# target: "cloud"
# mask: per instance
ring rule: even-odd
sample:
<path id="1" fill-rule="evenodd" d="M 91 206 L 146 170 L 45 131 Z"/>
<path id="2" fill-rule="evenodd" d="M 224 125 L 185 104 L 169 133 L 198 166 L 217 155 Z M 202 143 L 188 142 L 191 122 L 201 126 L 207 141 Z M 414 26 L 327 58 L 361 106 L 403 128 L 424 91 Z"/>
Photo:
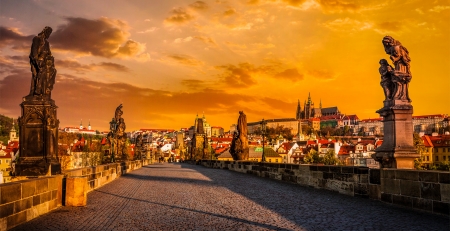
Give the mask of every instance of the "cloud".
<path id="1" fill-rule="evenodd" d="M 174 41 L 174 43 L 184 43 L 189 42 L 195 39 L 196 40 L 203 42 L 203 43 L 215 46 L 217 45 L 215 41 L 211 38 L 206 36 L 189 36 L 185 38 L 176 38 Z"/>
<path id="2" fill-rule="evenodd" d="M 294 69 L 287 69 L 275 75 L 274 77 L 277 78 L 285 79 L 290 80 L 294 82 L 301 80 L 304 78 L 303 74 L 300 74 L 296 68 L 292 68 Z"/>
<path id="3" fill-rule="evenodd" d="M 224 11 L 223 15 L 226 16 L 230 16 L 236 14 L 236 10 L 232 8 L 227 10 L 225 11 Z"/>
<path id="4" fill-rule="evenodd" d="M 127 30 L 128 26 L 125 22 L 118 20 L 114 20 L 106 18 L 102 18 L 93 20 L 90 19 L 66 17 L 67 24 L 61 25 L 51 36 L 49 40 L 54 48 L 62 50 L 67 50 L 83 54 L 110 58 L 113 57 L 130 57 L 138 55 L 145 51 L 145 45 L 129 39 L 128 38 L 130 34 Z"/>
<path id="5" fill-rule="evenodd" d="M 341 12 L 345 11 L 352 12 L 356 12 L 358 11 L 363 7 L 360 5 L 358 0 L 316 0 L 326 12 Z"/>
<path id="6" fill-rule="evenodd" d="M 66 60 L 57 60 L 55 61 L 55 65 L 57 69 L 60 67 L 77 72 L 78 73 L 83 73 L 86 71 L 91 71 L 100 68 L 110 71 L 125 72 L 130 72 L 131 70 L 127 67 L 123 65 L 115 63 L 109 62 L 104 62 L 88 64 L 82 64 L 76 60 L 64 59 Z"/>
<path id="7" fill-rule="evenodd" d="M 265 70 L 264 68 L 260 68 L 248 63 L 241 63 L 236 66 L 234 65 L 226 65 L 216 67 L 225 71 L 221 76 L 223 79 L 225 84 L 238 88 L 244 88 L 252 86 L 258 83 L 254 79 L 254 75 L 260 72 L 264 72 Z"/>
<path id="8" fill-rule="evenodd" d="M 150 27 L 152 28 L 142 31 L 140 31 L 136 32 L 141 34 L 144 33 L 148 33 L 153 32 L 159 29 L 160 28 L 154 27 Z"/>
<path id="9" fill-rule="evenodd" d="M 439 6 L 435 6 L 428 11 L 433 12 L 440 13 L 442 11 L 450 9 L 450 6 L 445 6 L 437 5 Z"/>
<path id="10" fill-rule="evenodd" d="M 176 24 L 180 25 L 188 22 L 194 19 L 194 16 L 190 14 L 183 8 L 176 8 L 171 11 L 171 15 L 165 19 L 165 22 L 169 24 Z"/>
<path id="11" fill-rule="evenodd" d="M 308 74 L 315 78 L 325 80 L 330 80 L 335 78 L 335 76 L 332 72 L 325 70 L 319 70 L 315 69 L 317 70 L 308 70 Z"/>
<path id="12" fill-rule="evenodd" d="M 0 26 L 0 47 L 11 46 L 12 46 L 13 49 L 18 50 L 29 49 L 32 43 L 32 38 L 33 40 L 34 35 L 24 35 L 16 28 L 11 28 Z"/>
<path id="13" fill-rule="evenodd" d="M 298 6 L 306 2 L 306 0 L 281 0 L 284 2 L 292 6 Z"/>
<path id="14" fill-rule="evenodd" d="M 183 79 L 181 83 L 182 85 L 187 87 L 192 90 L 197 90 L 201 88 L 205 88 L 205 81 L 194 79 Z"/>
<path id="15" fill-rule="evenodd" d="M 366 22 L 353 19 L 351 19 L 347 17 L 347 18 L 342 19 L 342 18 L 335 19 L 335 20 L 324 23 L 323 25 L 331 30 L 338 31 L 361 31 L 369 29 L 371 29 L 373 26 L 371 22 Z"/>
<path id="16" fill-rule="evenodd" d="M 167 55 L 167 59 L 168 57 L 171 61 L 175 61 L 175 62 L 183 65 L 192 66 L 198 66 L 203 64 L 204 63 L 192 57 L 185 55 L 175 54 L 171 54 L 173 55 Z"/>
<path id="17" fill-rule="evenodd" d="M 402 27 L 402 23 L 393 21 L 389 22 L 381 22 L 376 24 L 376 28 L 379 29 L 379 33 L 384 34 L 391 32 L 396 32 L 400 31 Z"/>
<path id="18" fill-rule="evenodd" d="M 205 2 L 201 1 L 197 1 L 189 5 L 192 8 L 196 10 L 207 10 L 209 8 L 207 4 Z"/>

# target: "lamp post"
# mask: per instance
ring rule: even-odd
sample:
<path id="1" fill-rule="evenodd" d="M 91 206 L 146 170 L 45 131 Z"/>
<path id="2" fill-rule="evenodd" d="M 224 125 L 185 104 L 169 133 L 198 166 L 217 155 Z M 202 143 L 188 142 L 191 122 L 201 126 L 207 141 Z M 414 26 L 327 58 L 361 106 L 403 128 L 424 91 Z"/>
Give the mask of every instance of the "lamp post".
<path id="1" fill-rule="evenodd" d="M 261 122 L 260 121 L 261 126 L 262 136 L 262 157 L 261 162 L 265 162 L 265 156 L 264 145 L 265 141 L 264 138 L 266 131 L 266 125 L 267 123 L 263 118 Z"/>

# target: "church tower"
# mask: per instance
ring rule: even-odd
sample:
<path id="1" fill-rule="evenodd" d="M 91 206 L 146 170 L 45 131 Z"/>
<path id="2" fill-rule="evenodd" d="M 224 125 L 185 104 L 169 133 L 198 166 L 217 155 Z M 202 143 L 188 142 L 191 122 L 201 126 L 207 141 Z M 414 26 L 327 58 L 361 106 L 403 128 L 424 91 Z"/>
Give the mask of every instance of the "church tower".
<path id="1" fill-rule="evenodd" d="M 13 141 L 18 141 L 18 139 L 14 124 L 14 118 L 13 120 L 12 127 L 10 131 L 10 142 Z"/>
<path id="2" fill-rule="evenodd" d="M 91 130 L 90 120 L 89 119 L 88 130 Z"/>
<path id="3" fill-rule="evenodd" d="M 296 113 L 296 117 L 294 117 L 298 120 L 302 118 L 301 111 L 301 107 L 299 99 L 298 101 L 297 109 Z"/>
<path id="4" fill-rule="evenodd" d="M 79 128 L 80 130 L 83 129 L 82 120 L 82 118 L 80 124 Z"/>

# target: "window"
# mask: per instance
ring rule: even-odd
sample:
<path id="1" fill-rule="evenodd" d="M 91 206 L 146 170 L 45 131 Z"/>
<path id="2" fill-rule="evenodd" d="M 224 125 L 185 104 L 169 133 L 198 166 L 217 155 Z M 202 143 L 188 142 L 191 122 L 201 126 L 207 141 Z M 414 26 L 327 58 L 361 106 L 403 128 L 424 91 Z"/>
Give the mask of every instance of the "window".
<path id="1" fill-rule="evenodd" d="M 429 156 L 426 156 L 426 161 L 429 161 Z"/>
<path id="2" fill-rule="evenodd" d="M 439 161 L 439 157 L 437 156 L 435 156 L 435 161 Z"/>
<path id="3" fill-rule="evenodd" d="M 446 156 L 443 156 L 443 161 L 446 161 Z"/>
<path id="4" fill-rule="evenodd" d="M 2 160 L 0 160 L 0 164 L 2 164 Z"/>
<path id="5" fill-rule="evenodd" d="M 276 162 L 278 162 L 278 158 L 277 157 Z"/>
<path id="6" fill-rule="evenodd" d="M 7 165 L 10 161 L 11 160 L 6 160 Z"/>

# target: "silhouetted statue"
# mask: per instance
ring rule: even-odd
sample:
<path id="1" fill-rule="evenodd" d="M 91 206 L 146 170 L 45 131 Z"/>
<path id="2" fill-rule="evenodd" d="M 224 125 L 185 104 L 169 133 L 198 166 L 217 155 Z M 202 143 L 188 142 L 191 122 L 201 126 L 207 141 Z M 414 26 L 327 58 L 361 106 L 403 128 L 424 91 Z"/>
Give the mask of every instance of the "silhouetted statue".
<path id="1" fill-rule="evenodd" d="M 393 84 L 392 93 L 392 99 L 403 100 L 411 101 L 409 97 L 408 88 L 409 82 L 411 81 L 412 77 L 410 70 L 410 59 L 408 50 L 404 47 L 403 47 L 401 43 L 390 36 L 385 36 L 382 41 L 386 54 L 390 54 L 390 58 L 394 65 L 395 69 L 390 71 L 391 76 L 391 80 Z"/>
<path id="2" fill-rule="evenodd" d="M 50 48 L 49 42 L 47 40 L 52 32 L 52 27 L 45 27 L 42 32 L 33 38 L 33 42 L 31 47 L 31 51 L 29 56 L 31 68 L 32 76 L 32 81 L 30 91 L 30 96 L 45 96 L 49 98 L 51 97 L 51 92 L 55 83 L 56 71 L 54 64 L 54 58 L 51 53 Z"/>
<path id="3" fill-rule="evenodd" d="M 231 146 L 229 151 L 232 156 L 234 160 L 248 160 L 249 156 L 249 151 L 248 142 L 247 131 L 248 131 L 247 127 L 247 123 L 246 116 L 243 112 L 243 111 L 238 112 L 240 113 L 237 124 L 237 131 L 234 132 L 234 134 Z"/>
<path id="4" fill-rule="evenodd" d="M 392 66 L 389 65 L 386 59 L 381 59 L 379 62 L 380 65 L 379 72 L 381 76 L 381 80 L 380 84 L 384 90 L 385 100 L 389 100 L 392 99 L 392 93 L 394 90 L 394 86 L 392 80 L 391 74 L 393 70 L 394 70 Z"/>

